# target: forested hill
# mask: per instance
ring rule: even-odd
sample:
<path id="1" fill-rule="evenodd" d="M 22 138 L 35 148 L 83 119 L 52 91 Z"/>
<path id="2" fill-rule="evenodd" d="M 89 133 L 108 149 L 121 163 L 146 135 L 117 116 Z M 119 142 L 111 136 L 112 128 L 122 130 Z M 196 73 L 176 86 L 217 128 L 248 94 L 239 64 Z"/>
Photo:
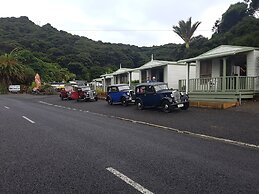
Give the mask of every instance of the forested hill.
<path id="1" fill-rule="evenodd" d="M 185 51 L 184 44 L 170 44 L 162 46 L 152 47 L 139 47 L 131 45 L 119 44 L 104 43 L 100 41 L 94 41 L 85 37 L 70 34 L 64 31 L 59 31 L 49 24 L 47 24 L 41 27 L 35 24 L 26 17 L 25 16 L 17 18 L 0 18 L 0 54 L 9 53 L 15 48 L 23 48 L 30 51 L 36 57 L 46 62 L 57 63 L 63 67 L 67 68 L 81 78 L 91 79 L 97 77 L 102 73 L 112 71 L 118 68 L 120 64 L 124 67 L 129 67 L 133 68 L 138 67 L 150 60 L 152 54 L 154 54 L 155 59 L 168 60 L 177 60 L 183 58 Z"/>
<path id="2" fill-rule="evenodd" d="M 124 67 L 129 67 L 133 68 L 138 67 L 149 61 L 153 53 L 155 59 L 175 61 L 189 57 L 193 57 L 222 44 L 238 45 L 259 47 L 259 21 L 254 17 L 246 13 L 247 7 L 246 3 L 238 3 L 231 5 L 227 12 L 223 14 L 221 20 L 216 20 L 214 28 L 215 32 L 213 36 L 210 40 L 201 36 L 196 37 L 191 41 L 190 49 L 186 49 L 184 44 L 167 44 L 162 46 L 144 47 L 139 47 L 131 45 L 104 43 L 100 41 L 94 41 L 85 37 L 70 34 L 64 31 L 60 31 L 48 24 L 41 27 L 35 24 L 26 17 L 12 18 L 0 18 L 0 55 L 11 52 L 15 48 L 23 48 L 30 52 L 37 58 L 45 62 L 57 64 L 73 73 L 77 75 L 77 78 L 90 80 L 97 77 L 101 74 L 106 72 L 110 72 L 117 69 L 120 64 Z"/>

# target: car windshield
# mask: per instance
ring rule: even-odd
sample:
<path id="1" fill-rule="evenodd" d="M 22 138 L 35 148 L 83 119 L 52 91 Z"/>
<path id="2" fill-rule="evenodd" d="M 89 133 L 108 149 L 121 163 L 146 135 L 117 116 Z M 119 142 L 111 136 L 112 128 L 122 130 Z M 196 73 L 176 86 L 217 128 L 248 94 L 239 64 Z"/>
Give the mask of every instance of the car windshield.
<path id="1" fill-rule="evenodd" d="M 154 85 L 155 91 L 166 90 L 168 89 L 168 86 L 165 84 L 161 84 L 159 85 Z"/>
<path id="2" fill-rule="evenodd" d="M 118 86 L 119 91 L 128 90 L 131 88 L 127 85 L 121 85 L 123 86 Z"/>
<path id="3" fill-rule="evenodd" d="M 92 89 L 88 86 L 84 86 L 80 88 L 83 90 L 81 91 L 87 91 Z"/>

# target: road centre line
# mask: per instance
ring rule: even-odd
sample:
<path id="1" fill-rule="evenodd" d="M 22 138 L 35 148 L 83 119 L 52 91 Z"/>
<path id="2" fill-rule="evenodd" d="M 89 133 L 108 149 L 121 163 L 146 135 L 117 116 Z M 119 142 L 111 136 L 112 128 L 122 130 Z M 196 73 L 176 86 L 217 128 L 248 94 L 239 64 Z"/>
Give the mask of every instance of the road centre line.
<path id="1" fill-rule="evenodd" d="M 9 109 L 10 109 L 10 107 L 4 106 L 4 108 Z"/>
<path id="2" fill-rule="evenodd" d="M 35 122 L 28 118 L 24 116 L 22 116 L 22 117 L 31 123 L 35 123 Z"/>
<path id="3" fill-rule="evenodd" d="M 111 167 L 109 167 L 105 169 L 107 170 L 125 182 L 130 185 L 134 188 L 140 192 L 144 194 L 154 194 L 154 193 L 145 188 L 125 175 L 121 173 L 115 169 Z"/>
<path id="4" fill-rule="evenodd" d="M 201 138 L 213 140 L 230 144 L 238 146 L 247 147 L 255 149 L 259 149 L 259 145 L 251 144 L 233 140 L 222 138 L 215 137 L 213 136 L 196 133 L 185 130 L 180 130 L 175 128 L 169 127 L 164 126 L 146 122 L 142 121 L 135 120 L 121 117 L 117 116 L 109 115 L 109 116 L 104 114 L 92 112 L 87 110 L 86 111 L 82 111 L 88 113 L 95 115 L 107 117 L 113 118 L 117 119 L 134 123 L 139 124 L 147 125 L 150 126 L 164 129 L 168 130 L 173 131 L 180 134 L 184 134 Z M 40 101 L 40 103 L 47 104 L 49 103 L 47 103 Z M 67 108 L 67 109 L 71 110 L 71 108 Z M 48 104 L 50 105 L 52 105 L 52 104 Z"/>

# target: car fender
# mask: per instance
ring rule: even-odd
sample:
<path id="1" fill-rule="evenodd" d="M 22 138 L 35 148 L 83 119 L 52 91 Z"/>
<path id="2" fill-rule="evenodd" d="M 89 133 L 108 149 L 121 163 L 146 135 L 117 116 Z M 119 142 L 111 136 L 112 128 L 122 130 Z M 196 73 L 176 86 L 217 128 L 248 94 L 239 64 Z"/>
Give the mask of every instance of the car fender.
<path id="1" fill-rule="evenodd" d="M 112 101 L 112 99 L 110 95 L 108 95 L 105 100 L 108 101 L 109 97 Z"/>
<path id="2" fill-rule="evenodd" d="M 138 100 L 142 102 L 142 99 L 138 97 L 135 98 L 135 104 Z"/>
<path id="3" fill-rule="evenodd" d="M 173 101 L 173 99 L 169 97 L 163 97 L 161 100 L 160 104 L 164 103 L 162 102 L 166 100 L 170 102 L 171 104 Z"/>

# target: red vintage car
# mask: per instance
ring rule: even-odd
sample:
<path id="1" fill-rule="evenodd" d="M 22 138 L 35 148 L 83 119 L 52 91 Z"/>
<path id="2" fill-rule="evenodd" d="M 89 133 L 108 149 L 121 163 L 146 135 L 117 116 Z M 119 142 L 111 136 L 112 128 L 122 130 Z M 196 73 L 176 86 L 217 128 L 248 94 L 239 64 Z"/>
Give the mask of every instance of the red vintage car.
<path id="1" fill-rule="evenodd" d="M 60 95 L 59 95 L 61 99 L 62 100 L 66 99 L 69 100 L 73 99 L 75 94 L 73 93 L 75 93 L 74 86 L 70 84 L 66 84 L 60 91 Z"/>
<path id="2" fill-rule="evenodd" d="M 97 101 L 98 99 L 96 92 L 93 90 L 88 86 L 83 86 L 73 85 L 67 84 L 69 85 L 65 85 L 64 90 L 63 88 L 60 92 L 60 96 L 61 100 L 67 99 L 69 100 L 86 101 Z"/>

